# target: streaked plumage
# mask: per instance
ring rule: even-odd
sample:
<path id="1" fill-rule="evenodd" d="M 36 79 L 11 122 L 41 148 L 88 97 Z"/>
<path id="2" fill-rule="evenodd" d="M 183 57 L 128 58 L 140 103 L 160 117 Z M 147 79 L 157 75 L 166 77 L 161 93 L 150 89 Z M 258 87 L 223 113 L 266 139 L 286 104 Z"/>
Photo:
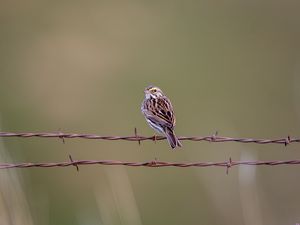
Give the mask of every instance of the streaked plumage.
<path id="1" fill-rule="evenodd" d="M 173 150 L 176 146 L 181 147 L 182 145 L 177 138 L 174 132 L 174 128 L 176 123 L 176 121 L 172 105 L 170 101 L 163 93 L 158 87 L 150 86 L 144 90 L 145 93 L 145 97 L 141 107 L 141 110 L 145 117 L 147 122 L 153 129 L 162 134 L 166 136 L 169 143 Z"/>

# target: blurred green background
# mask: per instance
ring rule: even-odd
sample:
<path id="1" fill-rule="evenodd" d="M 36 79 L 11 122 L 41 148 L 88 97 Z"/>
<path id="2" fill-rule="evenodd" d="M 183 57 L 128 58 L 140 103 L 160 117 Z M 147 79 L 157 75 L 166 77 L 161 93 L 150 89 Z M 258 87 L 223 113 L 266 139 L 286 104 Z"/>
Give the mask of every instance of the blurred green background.
<path id="1" fill-rule="evenodd" d="M 300 54 L 300 2 L 291 0 L 281 1 L 168 1 L 0 1 L 0 130 L 17 132 L 26 131 L 56 131 L 105 135 L 132 135 L 135 126 L 141 135 L 154 135 L 153 131 L 146 123 L 140 111 L 144 88 L 150 84 L 158 85 L 171 99 L 177 116 L 176 135 L 210 135 L 217 131 L 224 136 L 260 138 L 275 138 L 299 135 L 300 123 Z M 0 171 L 0 224 L 62 224 L 67 225 L 114 224 L 132 225 L 231 224 L 300 224 L 299 204 L 300 176 L 300 166 L 252 167 L 233 167 L 228 176 L 223 168 L 139 168 L 100 166 L 81 166 L 78 173 L 74 167 L 41 169 L 13 169 Z M 300 158 L 299 146 L 295 144 L 288 146 L 227 143 L 183 142 L 184 148 L 172 152 L 166 142 L 142 142 L 141 146 L 134 142 L 67 139 L 64 145 L 60 139 L 20 138 L 1 138 L 0 143 L 1 162 L 52 162 L 67 161 L 69 153 L 76 159 L 147 161 L 152 160 L 185 162 L 194 161 L 225 161 L 230 157 L 234 160 L 284 160 Z"/>

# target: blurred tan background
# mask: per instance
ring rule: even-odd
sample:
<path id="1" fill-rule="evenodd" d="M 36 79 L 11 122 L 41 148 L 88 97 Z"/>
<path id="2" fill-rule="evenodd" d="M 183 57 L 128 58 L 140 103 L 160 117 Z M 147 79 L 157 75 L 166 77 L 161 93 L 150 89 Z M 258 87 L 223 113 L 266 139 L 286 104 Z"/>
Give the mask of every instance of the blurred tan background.
<path id="1" fill-rule="evenodd" d="M 98 134 L 103 135 L 132 135 L 135 126 L 141 135 L 153 135 L 152 129 L 148 127 L 140 111 L 144 88 L 150 84 L 158 85 L 171 99 L 177 116 L 176 134 L 181 135 L 211 135 L 217 130 L 220 135 L 238 137 L 267 138 L 277 138 L 289 135 L 299 137 L 300 123 L 300 24 L 300 1 L 244 1 L 230 0 L 225 2 L 201 1 L 0 1 L 0 131 L 55 131 Z M 66 225 L 115 224 L 131 225 L 234 224 L 284 224 L 289 225 L 300 223 L 299 205 L 300 175 L 300 166 L 256 167 L 234 167 L 227 176 L 223 168 L 139 168 L 96 166 L 82 166 L 78 173 L 74 167 L 45 169 L 13 169 L 0 171 L 0 224 L 62 224 Z M 230 157 L 234 160 L 280 160 L 300 158 L 299 146 L 295 144 L 289 146 L 228 143 L 183 142 L 184 148 L 171 152 L 166 142 L 143 142 L 141 146 L 134 142 L 110 142 L 95 140 L 67 139 L 64 145 L 59 139 L 41 139 L 1 138 L 0 143 L 1 162 L 52 162 L 67 161 L 69 153 L 76 159 L 147 161 L 157 159 L 163 161 L 225 161 Z"/>

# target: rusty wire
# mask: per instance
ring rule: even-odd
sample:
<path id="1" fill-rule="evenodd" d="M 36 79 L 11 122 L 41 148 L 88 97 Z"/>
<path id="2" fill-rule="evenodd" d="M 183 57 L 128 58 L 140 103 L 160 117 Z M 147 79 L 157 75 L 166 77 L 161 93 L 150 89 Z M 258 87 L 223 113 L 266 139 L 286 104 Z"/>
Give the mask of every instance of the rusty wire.
<path id="1" fill-rule="evenodd" d="M 132 167 L 179 167 L 183 168 L 190 167 L 222 167 L 226 168 L 226 174 L 228 171 L 231 167 L 242 165 L 253 166 L 259 166 L 263 165 L 267 166 L 288 165 L 300 165 L 300 160 L 293 160 L 271 161 L 232 161 L 231 158 L 227 161 L 217 162 L 188 162 L 186 163 L 157 161 L 157 160 L 152 161 L 140 162 L 121 161 L 115 160 L 73 160 L 71 156 L 69 156 L 70 161 L 46 163 L 8 163 L 0 164 L 0 169 L 21 168 L 30 168 L 34 167 L 43 168 L 64 167 L 75 166 L 78 172 L 79 166 L 86 165 L 103 165 L 120 166 L 120 165 Z"/>
<path id="2" fill-rule="evenodd" d="M 231 158 L 227 161 L 219 162 L 190 162 L 186 163 L 178 162 L 168 162 L 153 160 L 155 161 L 137 162 L 110 160 L 73 160 L 71 156 L 69 156 L 70 161 L 61 162 L 39 163 L 4 163 L 0 164 L 0 169 L 21 168 L 29 168 L 36 167 L 41 168 L 64 167 L 72 166 L 76 167 L 77 171 L 79 170 L 79 165 L 103 165 L 120 166 L 120 165 L 132 167 L 178 167 L 182 168 L 189 167 L 226 167 L 226 174 L 231 167 L 242 165 L 253 166 L 258 166 L 263 165 L 267 166 L 288 165 L 300 165 L 300 160 L 266 161 L 232 161 Z M 80 134 L 74 133 L 52 132 L 0 132 L 0 137 L 16 137 L 29 138 L 33 137 L 44 138 L 59 138 L 63 140 L 70 138 L 93 139 L 113 141 L 117 140 L 136 141 L 140 144 L 143 141 L 149 140 L 152 141 L 160 141 L 166 139 L 164 136 L 153 136 L 147 137 L 138 135 L 136 127 L 134 130 L 134 136 L 102 136 L 94 134 Z M 244 143 L 267 144 L 282 144 L 286 146 L 291 143 L 300 143 L 300 138 L 293 138 L 289 136 L 285 138 L 271 139 L 239 138 L 220 136 L 219 137 L 217 131 L 215 134 L 207 136 L 178 136 L 178 140 L 193 141 L 220 142 L 235 142 Z"/>
<path id="3" fill-rule="evenodd" d="M 113 141 L 117 140 L 134 141 L 141 143 L 141 141 L 151 140 L 154 141 L 160 141 L 166 139 L 165 137 L 161 136 L 152 136 L 148 137 L 137 135 L 137 129 L 135 128 L 134 132 L 134 136 L 102 136 L 94 134 L 81 134 L 73 133 L 51 132 L 0 132 L 0 137 L 18 137 L 29 138 L 33 137 L 46 138 L 59 138 L 63 140 L 68 139 L 76 138 L 89 139 L 93 139 Z M 238 138 L 219 136 L 217 132 L 215 134 L 207 136 L 178 136 L 178 140 L 189 141 L 195 141 L 218 142 L 234 142 L 245 143 L 268 144 L 282 144 L 286 146 L 291 143 L 300 143 L 300 138 L 293 138 L 289 136 L 283 138 L 273 139 L 266 139 L 244 138 Z"/>

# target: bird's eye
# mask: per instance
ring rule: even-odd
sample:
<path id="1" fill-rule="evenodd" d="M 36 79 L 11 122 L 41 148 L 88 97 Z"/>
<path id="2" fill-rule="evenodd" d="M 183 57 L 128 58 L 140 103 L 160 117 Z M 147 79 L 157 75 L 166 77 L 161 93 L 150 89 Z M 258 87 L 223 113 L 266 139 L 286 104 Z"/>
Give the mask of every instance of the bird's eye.
<path id="1" fill-rule="evenodd" d="M 154 94 L 157 90 L 155 89 L 153 90 Z"/>

